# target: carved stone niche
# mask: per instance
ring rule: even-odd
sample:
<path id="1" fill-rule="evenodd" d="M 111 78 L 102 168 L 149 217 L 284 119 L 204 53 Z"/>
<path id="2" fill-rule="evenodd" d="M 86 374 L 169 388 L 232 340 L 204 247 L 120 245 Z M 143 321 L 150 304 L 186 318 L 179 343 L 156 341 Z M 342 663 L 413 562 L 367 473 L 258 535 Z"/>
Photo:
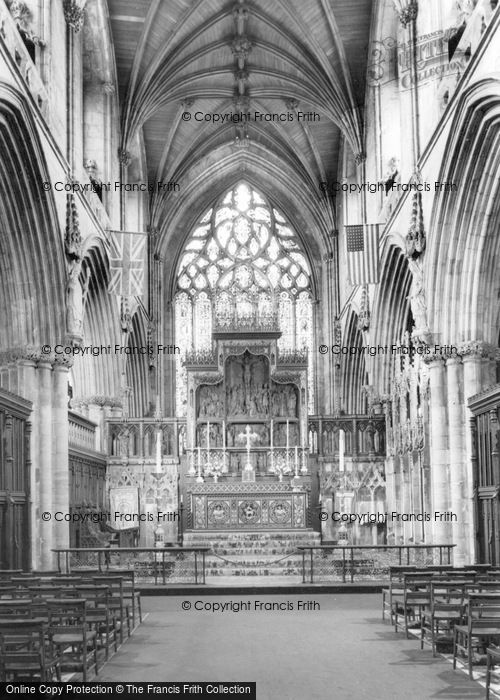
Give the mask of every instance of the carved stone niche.
<path id="1" fill-rule="evenodd" d="M 268 418 L 270 414 L 271 396 L 269 381 L 270 371 L 268 358 L 262 355 L 253 355 L 247 351 L 241 355 L 227 357 L 225 368 L 226 405 L 227 415 L 233 418 Z"/>
<path id="2" fill-rule="evenodd" d="M 224 399 L 223 386 L 222 382 L 217 385 L 201 385 L 197 391 L 197 417 L 209 419 L 224 417 Z"/>

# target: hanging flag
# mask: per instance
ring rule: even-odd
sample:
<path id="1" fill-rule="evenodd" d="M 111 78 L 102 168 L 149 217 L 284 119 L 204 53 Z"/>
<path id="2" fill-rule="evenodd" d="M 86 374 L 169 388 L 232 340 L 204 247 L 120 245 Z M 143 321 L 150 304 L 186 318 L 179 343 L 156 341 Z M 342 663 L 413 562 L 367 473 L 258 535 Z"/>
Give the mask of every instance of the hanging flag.
<path id="1" fill-rule="evenodd" d="M 379 253 L 378 244 L 379 224 L 346 225 L 348 277 L 352 285 L 361 285 L 379 282 Z"/>
<path id="2" fill-rule="evenodd" d="M 109 492 L 110 512 L 110 518 L 108 525 L 115 530 L 122 530 L 135 529 L 139 528 L 140 521 L 139 508 L 139 493 L 137 488 L 131 487 L 112 487 Z"/>
<path id="3" fill-rule="evenodd" d="M 111 231 L 110 272 L 110 281 L 108 287 L 108 293 L 122 296 L 142 296 L 144 291 L 146 242 L 147 234 L 142 233 Z"/>

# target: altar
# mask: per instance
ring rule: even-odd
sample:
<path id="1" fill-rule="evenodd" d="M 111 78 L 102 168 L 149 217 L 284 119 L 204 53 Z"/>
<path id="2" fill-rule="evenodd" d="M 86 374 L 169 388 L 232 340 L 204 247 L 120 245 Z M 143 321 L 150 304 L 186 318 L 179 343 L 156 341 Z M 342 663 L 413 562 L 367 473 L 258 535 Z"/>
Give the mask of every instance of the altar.
<path id="1" fill-rule="evenodd" d="M 198 533 L 202 531 L 296 531 L 307 529 L 310 486 L 308 470 L 307 417 L 307 353 L 303 350 L 281 352 L 280 346 L 281 333 L 275 308 L 265 313 L 249 296 L 235 300 L 230 314 L 214 314 L 212 330 L 212 350 L 188 354 L 185 363 L 188 392 L 186 470 L 181 483 L 188 510 L 187 529 Z"/>
<path id="2" fill-rule="evenodd" d="M 307 527 L 308 490 L 306 483 L 296 489 L 288 483 L 279 482 L 225 483 L 194 483 L 190 489 L 190 504 L 193 530 L 246 530 L 244 531 L 302 529 Z"/>

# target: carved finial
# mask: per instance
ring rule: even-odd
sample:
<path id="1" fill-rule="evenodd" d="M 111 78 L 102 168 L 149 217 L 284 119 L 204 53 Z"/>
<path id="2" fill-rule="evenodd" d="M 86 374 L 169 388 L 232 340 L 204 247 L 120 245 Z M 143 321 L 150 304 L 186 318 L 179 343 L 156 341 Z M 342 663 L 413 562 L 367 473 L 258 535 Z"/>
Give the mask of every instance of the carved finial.
<path id="1" fill-rule="evenodd" d="M 122 296 L 121 299 L 120 317 L 121 327 L 123 333 L 130 333 L 132 330 L 132 317 L 130 311 L 129 301 L 127 297 Z"/>
<path id="2" fill-rule="evenodd" d="M 413 192 L 411 221 L 405 242 L 406 252 L 406 256 L 416 259 L 424 252 L 426 245 L 426 238 L 423 217 L 422 200 L 422 196 L 420 192 Z"/>
<path id="3" fill-rule="evenodd" d="M 362 292 L 362 296 L 361 301 L 360 310 L 358 318 L 358 329 L 361 331 L 369 330 L 370 326 L 370 312 L 369 299 L 368 286 L 364 285 Z"/>
<path id="4" fill-rule="evenodd" d="M 342 325 L 340 320 L 337 316 L 334 319 L 334 341 L 336 345 L 340 346 L 342 341 Z"/>
<path id="5" fill-rule="evenodd" d="M 82 238 L 79 226 L 79 218 L 74 193 L 67 193 L 66 216 L 65 246 L 67 257 L 72 260 L 79 260 L 82 256 Z"/>

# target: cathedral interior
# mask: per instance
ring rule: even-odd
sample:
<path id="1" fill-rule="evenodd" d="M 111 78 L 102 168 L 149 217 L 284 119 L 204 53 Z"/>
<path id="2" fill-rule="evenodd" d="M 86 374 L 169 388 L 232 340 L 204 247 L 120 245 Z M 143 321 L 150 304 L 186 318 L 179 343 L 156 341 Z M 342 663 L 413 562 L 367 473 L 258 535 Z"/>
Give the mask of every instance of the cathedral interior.
<path id="1" fill-rule="evenodd" d="M 500 563 L 500 10 L 495 0 L 132 0 L 0 0 L 0 570 L 56 569 L 60 553 L 87 549 L 144 550 L 135 571 L 151 578 L 151 550 L 205 547 L 210 552 L 245 552 L 210 565 L 206 580 L 262 574 L 261 559 L 300 547 L 353 546 L 387 552 L 421 547 L 431 559 L 450 546 L 454 566 Z"/>

